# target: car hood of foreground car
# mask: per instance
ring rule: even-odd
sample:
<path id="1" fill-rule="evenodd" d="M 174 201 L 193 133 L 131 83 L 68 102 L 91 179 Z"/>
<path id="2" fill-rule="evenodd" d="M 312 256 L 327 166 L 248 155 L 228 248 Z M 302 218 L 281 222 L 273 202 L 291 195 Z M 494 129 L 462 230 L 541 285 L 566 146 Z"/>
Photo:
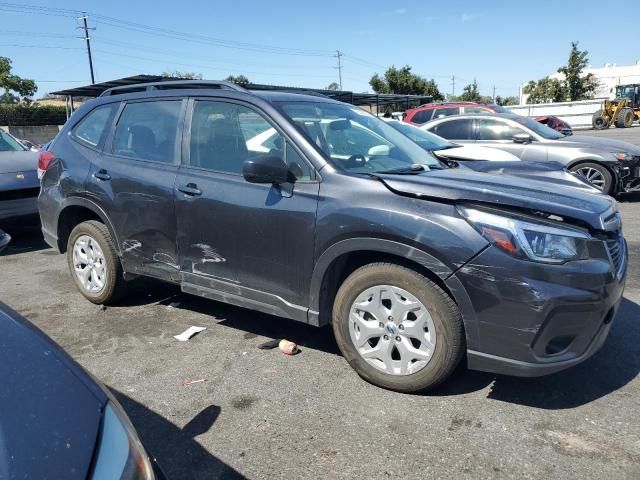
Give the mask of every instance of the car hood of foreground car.
<path id="1" fill-rule="evenodd" d="M 15 152 L 0 152 L 0 191 L 37 187 L 40 185 L 37 176 L 38 152 L 24 151 L 17 151 Z"/>
<path id="2" fill-rule="evenodd" d="M 86 479 L 90 467 L 101 421 L 101 412 L 107 402 L 107 396 L 66 353 L 37 328 L 0 303 L 0 376 L 2 383 L 0 390 L 0 478 L 69 479 Z"/>
<path id="3" fill-rule="evenodd" d="M 409 175 L 375 174 L 389 189 L 399 194 L 438 201 L 482 203 L 502 207 L 512 207 L 529 211 L 538 211 L 579 220 L 598 230 L 605 230 L 607 221 L 617 210 L 617 205 L 615 200 L 590 188 L 586 189 L 581 186 L 568 186 L 565 181 L 546 177 L 535 179 L 506 174 L 499 174 L 474 171 L 468 168 L 451 168 L 440 170 L 433 170 Z"/>

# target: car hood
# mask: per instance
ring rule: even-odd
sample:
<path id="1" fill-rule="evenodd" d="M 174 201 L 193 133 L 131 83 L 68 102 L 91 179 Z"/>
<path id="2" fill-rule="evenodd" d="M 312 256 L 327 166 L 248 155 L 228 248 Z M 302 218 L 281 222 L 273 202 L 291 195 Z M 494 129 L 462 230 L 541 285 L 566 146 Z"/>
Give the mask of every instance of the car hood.
<path id="1" fill-rule="evenodd" d="M 510 207 L 532 211 L 539 211 L 570 218 L 586 223 L 593 229 L 606 230 L 618 208 L 615 200 L 608 196 L 588 189 L 560 187 L 558 183 L 547 178 L 534 179 L 504 174 L 496 174 L 474 171 L 468 168 L 453 168 L 441 170 L 433 170 L 414 175 L 375 174 L 391 190 L 399 194 L 440 201 L 457 202 L 472 202 L 490 204 L 502 207 Z"/>
<path id="2" fill-rule="evenodd" d="M 107 400 L 106 395 L 74 361 L 52 341 L 34 326 L 0 303 L 0 377 L 2 381 L 0 392 L 0 478 L 69 479 L 86 479 L 89 470 L 101 420 L 102 410 Z"/>
<path id="3" fill-rule="evenodd" d="M 499 175 L 505 175 L 514 176 L 530 180 L 542 180 L 546 182 L 557 186 L 563 188 L 569 187 L 594 193 L 600 193 L 600 191 L 589 183 L 578 176 L 567 171 L 562 164 L 555 162 L 534 162 L 530 161 L 524 162 L 520 161 L 506 162 L 477 161 L 459 164 L 463 168 L 468 168 L 474 171 Z"/>
<path id="4" fill-rule="evenodd" d="M 436 156 L 462 160 L 469 160 L 512 161 L 520 161 L 518 157 L 508 152 L 502 150 L 474 145 L 457 145 L 456 147 L 432 151 Z"/>
<path id="5" fill-rule="evenodd" d="M 624 151 L 636 156 L 640 155 L 640 147 L 623 141 L 605 138 L 578 135 L 574 135 L 569 137 L 564 137 L 557 140 L 551 140 L 552 144 L 565 144 L 572 147 L 592 148 L 614 152 Z"/>

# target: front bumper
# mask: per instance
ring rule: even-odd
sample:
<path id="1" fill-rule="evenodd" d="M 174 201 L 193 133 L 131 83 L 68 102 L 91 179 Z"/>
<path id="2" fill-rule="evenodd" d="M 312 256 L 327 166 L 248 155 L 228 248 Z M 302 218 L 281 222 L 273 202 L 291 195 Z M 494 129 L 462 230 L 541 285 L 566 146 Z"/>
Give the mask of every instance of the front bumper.
<path id="1" fill-rule="evenodd" d="M 519 376 L 539 376 L 559 371 L 584 361 L 600 349 L 606 339 L 624 292 L 627 261 L 626 245 L 620 265 L 617 270 L 609 258 L 569 262 L 563 265 L 546 265 L 515 259 L 491 246 L 459 270 L 447 281 L 462 311 L 467 333 L 467 356 L 469 369 Z"/>
<path id="2" fill-rule="evenodd" d="M 3 220 L 11 218 L 24 216 L 38 214 L 37 196 L 17 199 L 7 200 L 0 201 L 0 220 Z"/>

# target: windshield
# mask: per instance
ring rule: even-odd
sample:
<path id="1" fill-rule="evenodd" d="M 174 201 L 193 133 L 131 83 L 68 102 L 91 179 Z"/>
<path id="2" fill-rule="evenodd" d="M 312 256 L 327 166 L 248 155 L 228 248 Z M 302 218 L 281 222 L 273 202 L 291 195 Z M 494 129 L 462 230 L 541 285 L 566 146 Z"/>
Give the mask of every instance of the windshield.
<path id="1" fill-rule="evenodd" d="M 387 123 L 392 127 L 408 137 L 424 149 L 429 151 L 440 150 L 452 147 L 454 145 L 445 139 L 434 134 L 404 122 L 393 121 Z"/>
<path id="2" fill-rule="evenodd" d="M 566 136 L 562 134 L 545 125 L 535 121 L 529 118 L 520 116 L 512 116 L 511 119 L 530 129 L 543 138 L 552 140 L 562 138 Z"/>
<path id="3" fill-rule="evenodd" d="M 432 155 L 401 133 L 397 131 L 385 122 L 357 107 L 351 105 L 322 102 L 308 102 L 278 102 L 277 104 L 282 111 L 305 136 L 314 144 L 330 163 L 340 170 L 352 173 L 371 173 L 408 168 L 415 165 L 423 166 L 426 171 L 431 167 L 442 168 L 442 164 Z"/>
<path id="4" fill-rule="evenodd" d="M 10 135 L 1 130 L 0 131 L 0 152 L 12 151 L 23 151 L 27 150 L 26 148 Z"/>
<path id="5" fill-rule="evenodd" d="M 616 90 L 616 98 L 621 99 L 626 98 L 632 100 L 634 99 L 634 86 L 618 86 Z"/>

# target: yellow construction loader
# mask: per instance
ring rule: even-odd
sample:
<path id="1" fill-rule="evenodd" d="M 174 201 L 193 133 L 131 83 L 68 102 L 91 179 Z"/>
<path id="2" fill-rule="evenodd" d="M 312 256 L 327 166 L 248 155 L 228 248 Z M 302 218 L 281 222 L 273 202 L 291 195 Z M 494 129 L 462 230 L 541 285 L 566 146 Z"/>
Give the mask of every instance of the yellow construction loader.
<path id="1" fill-rule="evenodd" d="M 631 126 L 633 122 L 640 119 L 640 84 L 631 84 L 629 85 L 620 85 L 616 87 L 616 96 L 614 100 L 605 100 L 602 105 L 602 108 L 594 113 L 592 119 L 592 127 L 597 130 L 607 129 L 612 123 L 618 128 L 626 128 Z"/>

